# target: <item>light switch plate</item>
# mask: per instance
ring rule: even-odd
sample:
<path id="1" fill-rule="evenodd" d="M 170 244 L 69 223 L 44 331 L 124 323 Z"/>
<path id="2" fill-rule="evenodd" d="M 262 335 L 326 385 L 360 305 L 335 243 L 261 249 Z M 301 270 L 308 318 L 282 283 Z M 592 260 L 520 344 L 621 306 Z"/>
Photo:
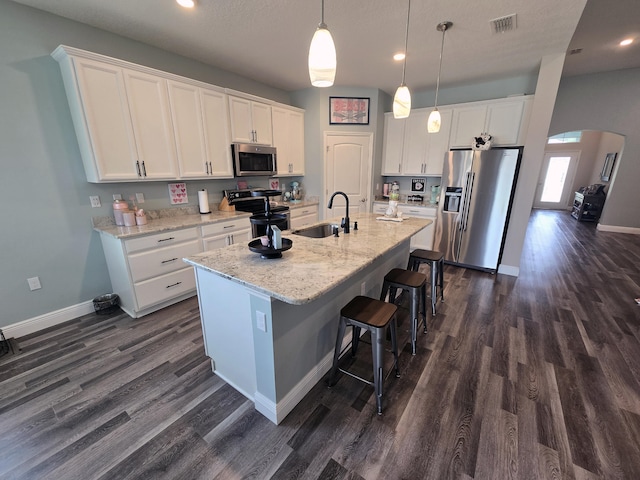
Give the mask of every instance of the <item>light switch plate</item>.
<path id="1" fill-rule="evenodd" d="M 136 202 L 140 204 L 143 203 L 144 203 L 145 199 L 144 198 L 144 194 L 142 193 L 137 193 L 135 194 L 136 198 Z"/>

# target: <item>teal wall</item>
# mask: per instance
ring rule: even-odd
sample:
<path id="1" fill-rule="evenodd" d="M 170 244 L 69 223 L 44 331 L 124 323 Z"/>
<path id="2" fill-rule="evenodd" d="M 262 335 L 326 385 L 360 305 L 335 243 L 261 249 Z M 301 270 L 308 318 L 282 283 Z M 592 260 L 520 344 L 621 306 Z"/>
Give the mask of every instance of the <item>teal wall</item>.
<path id="1" fill-rule="evenodd" d="M 617 159 L 612 179 L 609 184 L 608 194 L 599 223 L 604 225 L 628 227 L 636 232 L 640 229 L 640 215 L 637 210 L 640 203 L 640 190 L 637 185 L 640 178 L 640 137 L 637 132 L 640 121 L 640 68 L 635 68 L 595 74 L 570 77 L 561 80 L 549 132 L 550 135 L 575 130 L 596 130 L 614 133 L 624 136 L 624 148 Z"/>
<path id="2" fill-rule="evenodd" d="M 0 328 L 87 301 L 100 294 L 112 291 L 99 235 L 91 230 L 91 217 L 110 214 L 111 195 L 118 192 L 126 197 L 139 191 L 146 196 L 145 209 L 169 208 L 167 182 L 108 184 L 90 184 L 86 180 L 58 65 L 49 55 L 60 43 L 122 59 L 289 104 L 288 93 L 116 35 L 5 0 L 0 0 L 0 159 L 2 170 L 0 185 L 4 199 L 0 204 L 0 218 L 4 227 L 0 251 L 1 272 L 0 277 Z M 187 183 L 191 205 L 197 205 L 197 189 L 207 188 L 211 197 L 220 196 L 222 189 L 235 186 L 234 180 Z M 42 289 L 30 292 L 26 278 L 40 276 Z M 91 209 L 89 195 L 100 195 L 103 207 Z"/>

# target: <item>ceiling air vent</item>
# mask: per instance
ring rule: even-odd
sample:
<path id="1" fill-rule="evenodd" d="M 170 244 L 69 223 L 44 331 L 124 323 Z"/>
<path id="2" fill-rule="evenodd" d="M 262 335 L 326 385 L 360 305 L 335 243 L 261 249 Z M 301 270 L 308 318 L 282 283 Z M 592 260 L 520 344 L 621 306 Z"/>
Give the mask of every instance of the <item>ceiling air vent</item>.
<path id="1" fill-rule="evenodd" d="M 506 33 L 504 32 L 515 30 L 517 26 L 516 23 L 516 14 L 513 14 L 501 17 L 489 21 L 493 33 Z"/>

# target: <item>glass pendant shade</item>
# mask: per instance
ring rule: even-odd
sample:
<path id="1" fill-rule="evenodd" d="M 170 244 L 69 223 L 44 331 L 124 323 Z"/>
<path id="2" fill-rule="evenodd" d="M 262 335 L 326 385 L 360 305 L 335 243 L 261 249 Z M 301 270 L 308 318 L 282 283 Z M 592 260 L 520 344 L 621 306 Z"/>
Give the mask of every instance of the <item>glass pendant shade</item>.
<path id="1" fill-rule="evenodd" d="M 310 80 L 313 86 L 318 87 L 329 87 L 333 85 L 336 72 L 336 51 L 332 36 L 324 23 L 320 23 L 314 35 L 310 46 L 308 62 Z"/>
<path id="2" fill-rule="evenodd" d="M 430 114 L 428 119 L 427 128 L 428 133 L 437 133 L 440 131 L 441 123 L 441 115 L 437 108 L 440 79 L 441 72 L 445 33 L 453 25 L 452 22 L 447 21 L 438 24 L 436 27 L 437 31 L 442 32 L 442 38 L 437 79 L 436 86 L 434 109 Z"/>
<path id="3" fill-rule="evenodd" d="M 440 113 L 436 107 L 430 114 L 428 119 L 427 128 L 428 133 L 437 133 L 440 131 L 441 123 L 441 117 Z"/>
<path id="4" fill-rule="evenodd" d="M 410 114 L 411 108 L 411 95 L 409 90 L 406 85 L 402 84 L 397 89 L 394 97 L 393 106 L 393 110 L 394 118 L 399 119 L 403 118 L 407 118 Z"/>

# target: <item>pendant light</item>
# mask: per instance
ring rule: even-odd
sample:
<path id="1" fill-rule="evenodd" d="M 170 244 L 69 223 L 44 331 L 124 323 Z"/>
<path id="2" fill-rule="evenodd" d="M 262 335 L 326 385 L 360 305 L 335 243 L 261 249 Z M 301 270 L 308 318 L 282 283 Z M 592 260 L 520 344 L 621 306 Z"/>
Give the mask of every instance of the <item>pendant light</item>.
<path id="1" fill-rule="evenodd" d="M 442 32 L 442 38 L 440 56 L 435 98 L 434 109 L 429 116 L 427 126 L 428 133 L 438 133 L 441 125 L 441 116 L 437 106 L 439 87 L 443 52 L 445 32 L 452 26 L 452 22 L 445 21 L 437 25 L 437 30 Z"/>
<path id="2" fill-rule="evenodd" d="M 311 42 L 308 60 L 309 74 L 312 85 L 318 87 L 329 87 L 333 85 L 336 72 L 336 49 L 331 34 L 327 28 L 327 26 L 324 22 L 324 0 L 322 0 L 322 12 L 321 23 L 319 24 Z"/>
<path id="3" fill-rule="evenodd" d="M 393 103 L 393 110 L 394 118 L 399 119 L 408 117 L 411 110 L 411 95 L 409 90 L 405 83 L 405 76 L 407 56 L 408 37 L 409 29 L 410 7 L 411 0 L 408 0 L 408 8 L 405 40 L 404 59 L 401 84 L 396 91 Z"/>

